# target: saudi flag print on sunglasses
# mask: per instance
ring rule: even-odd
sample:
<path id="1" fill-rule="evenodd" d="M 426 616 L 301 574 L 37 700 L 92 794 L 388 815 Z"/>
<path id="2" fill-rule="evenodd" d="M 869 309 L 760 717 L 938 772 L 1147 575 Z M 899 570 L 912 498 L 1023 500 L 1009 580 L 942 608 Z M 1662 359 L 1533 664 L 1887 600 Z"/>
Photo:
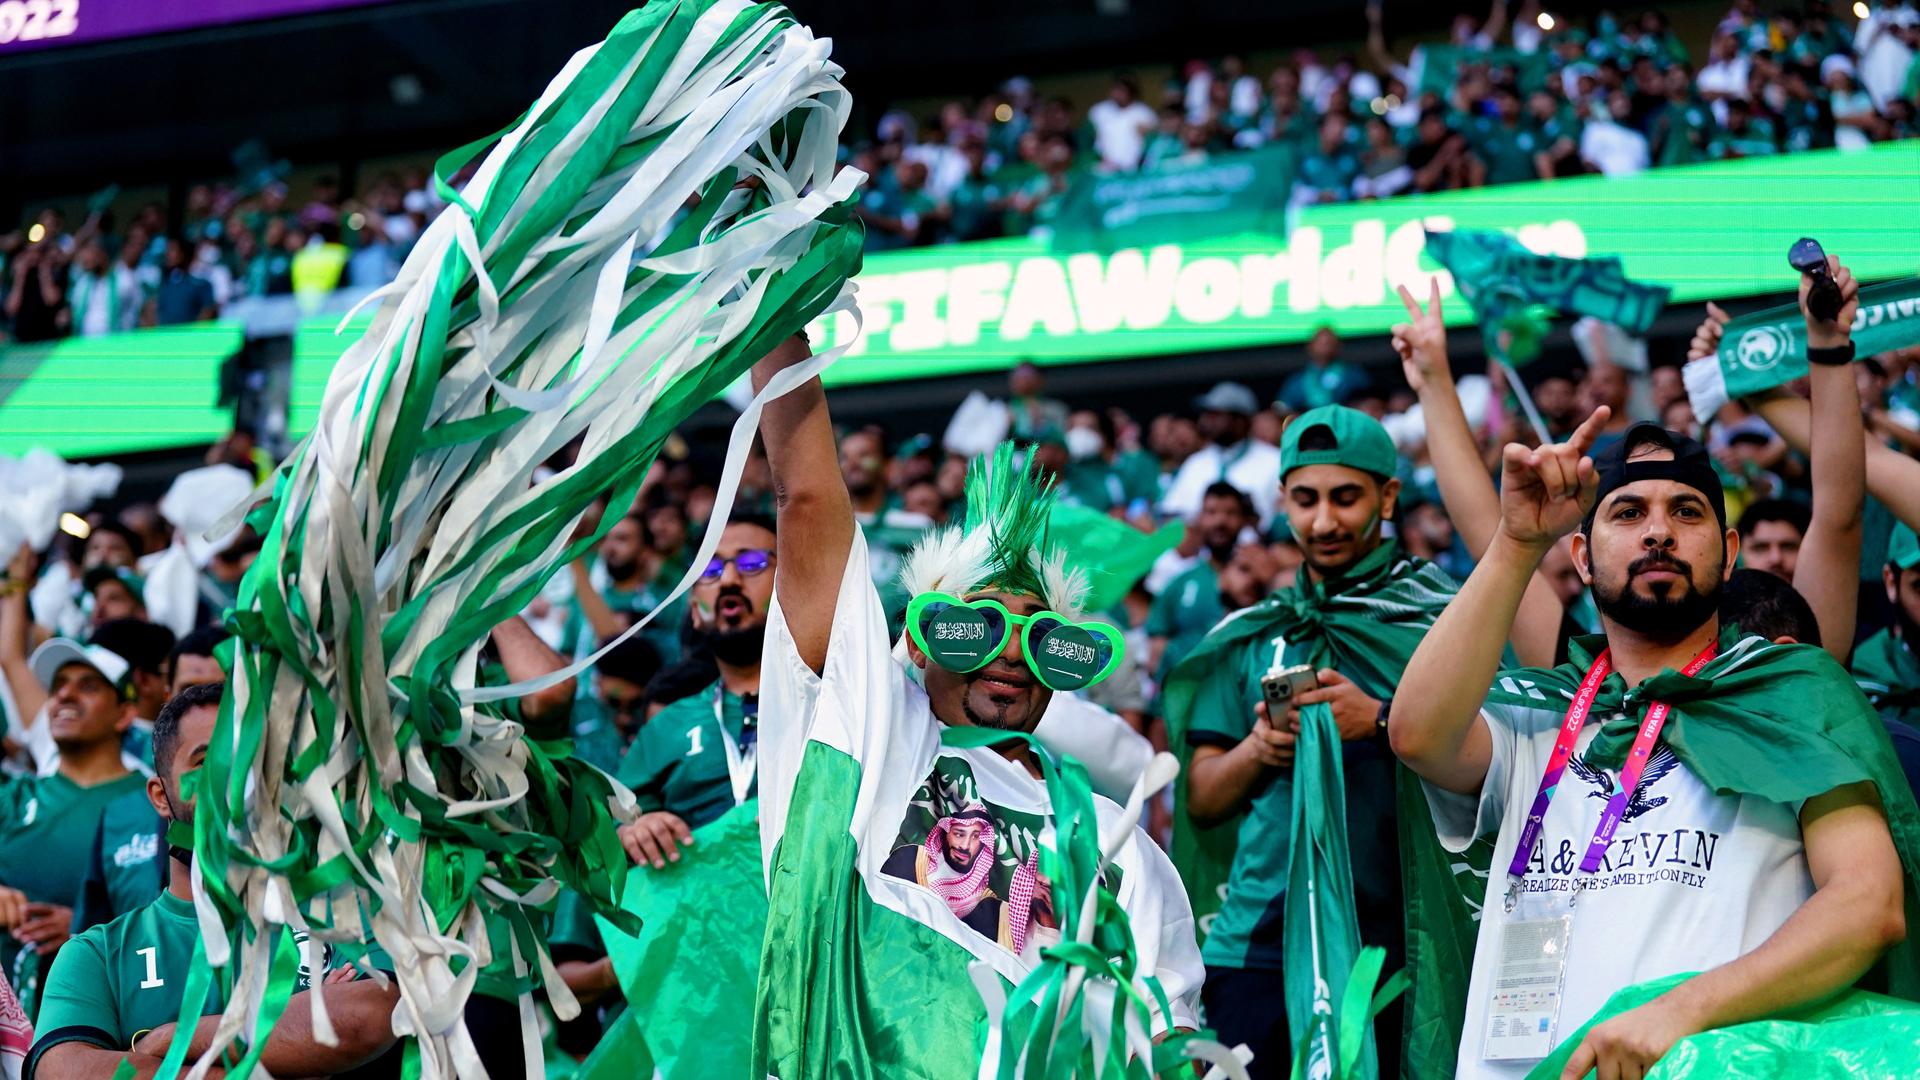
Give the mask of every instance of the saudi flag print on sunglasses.
<path id="1" fill-rule="evenodd" d="M 1000 602 L 987 598 L 969 601 L 946 593 L 930 592 L 913 597 L 908 606 L 905 626 L 915 646 L 943 668 L 962 675 L 983 668 L 1004 650 L 1010 635 L 1018 629 L 1025 663 L 1044 687 L 1061 692 L 1084 689 L 1110 676 L 1122 661 L 1124 642 L 1118 629 L 1104 622 L 1072 620 L 1047 610 L 1026 616 L 1014 614 Z"/>

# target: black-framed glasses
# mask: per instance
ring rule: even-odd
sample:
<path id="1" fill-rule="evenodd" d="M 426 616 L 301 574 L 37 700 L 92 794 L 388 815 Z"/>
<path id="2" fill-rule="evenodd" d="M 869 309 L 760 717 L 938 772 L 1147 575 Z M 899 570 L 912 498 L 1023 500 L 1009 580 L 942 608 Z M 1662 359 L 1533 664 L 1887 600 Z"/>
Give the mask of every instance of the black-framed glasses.
<path id="1" fill-rule="evenodd" d="M 701 574 L 701 581 L 714 582 L 723 576 L 726 566 L 731 563 L 742 577 L 752 577 L 764 572 L 771 566 L 773 552 L 762 549 L 747 549 L 739 552 L 731 558 L 713 557 Z"/>

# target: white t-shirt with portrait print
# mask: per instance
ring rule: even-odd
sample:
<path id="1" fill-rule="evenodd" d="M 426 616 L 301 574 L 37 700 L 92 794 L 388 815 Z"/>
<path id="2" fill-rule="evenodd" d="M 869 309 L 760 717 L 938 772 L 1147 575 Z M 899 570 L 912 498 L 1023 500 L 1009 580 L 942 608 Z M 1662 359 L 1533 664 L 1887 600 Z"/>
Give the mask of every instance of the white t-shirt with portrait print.
<path id="1" fill-rule="evenodd" d="M 790 812 L 807 812 L 790 804 L 807 744 L 820 741 L 859 763 L 859 787 L 849 828 L 857 844 L 857 871 L 873 902 L 937 930 L 1015 984 L 1031 971 L 1048 933 L 1022 924 L 1025 946 L 1017 953 L 1001 933 L 964 921 L 933 888 L 914 879 L 915 856 L 932 822 L 982 807 L 995 821 L 994 844 L 1008 861 L 1024 861 L 1035 844 L 1052 845 L 1051 802 L 1044 782 L 991 749 L 942 747 L 942 725 L 933 714 L 926 695 L 895 654 L 884 609 L 869 576 L 867 544 L 855 529 L 838 597 L 824 670 L 816 675 L 801 658 L 787 626 L 777 586 L 768 616 L 762 668 L 758 765 L 764 865 L 770 870 Z M 1171 1018 L 1154 1017 L 1154 1030 L 1197 1028 L 1199 989 L 1204 978 L 1191 909 L 1183 884 L 1165 853 L 1136 826 L 1111 863 L 1117 901 L 1131 921 L 1141 971 L 1155 975 L 1170 1001 Z M 1092 799 L 1104 832 L 1123 814 L 1118 805 L 1096 793 Z M 995 881 L 996 903 L 1004 905 L 1008 892 L 1004 872 Z"/>
<path id="2" fill-rule="evenodd" d="M 1505 911 L 1509 866 L 1569 702 L 1557 693 L 1534 709 L 1488 703 L 1483 709 L 1493 746 L 1490 770 L 1477 799 L 1425 785 L 1439 838 L 1450 851 L 1461 852 L 1476 838 L 1498 832 L 1475 951 L 1457 1078 L 1524 1078 L 1534 1061 L 1485 1061 L 1482 1055 L 1502 929 L 1511 920 L 1565 915 L 1577 886 L 1560 1014 L 1554 1027 L 1555 1045 L 1579 1030 L 1615 992 L 1635 983 L 1724 965 L 1762 945 L 1813 893 L 1796 807 L 1752 797 L 1716 795 L 1663 744 L 1656 747 L 1597 873 L 1582 875 L 1579 866 L 1620 773 L 1586 766 L 1582 757 L 1601 727 L 1601 718 L 1590 717 L 1554 796 L 1513 914 Z"/>

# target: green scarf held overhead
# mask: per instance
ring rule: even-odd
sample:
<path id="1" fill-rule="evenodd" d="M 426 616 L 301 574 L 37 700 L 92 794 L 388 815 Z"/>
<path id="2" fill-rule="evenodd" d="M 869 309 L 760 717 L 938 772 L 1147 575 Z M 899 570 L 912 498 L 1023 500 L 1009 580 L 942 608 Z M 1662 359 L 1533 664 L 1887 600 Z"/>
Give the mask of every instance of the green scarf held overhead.
<path id="1" fill-rule="evenodd" d="M 485 686 L 478 660 L 491 633 L 609 528 L 576 537 L 576 525 L 598 496 L 624 505 L 674 428 L 815 317 L 848 304 L 847 280 L 859 267 L 862 229 L 850 213 L 859 172 L 836 169 L 835 146 L 850 105 L 826 46 L 779 6 L 739 0 L 661 0 L 624 17 L 605 41 L 578 52 L 511 127 L 452 153 L 436 167 L 437 189 L 449 205 L 421 237 L 370 323 L 331 373 L 316 430 L 280 469 L 270 499 L 250 516 L 263 542 L 228 618 L 236 647 L 195 817 L 195 872 L 205 960 L 183 993 L 180 1031 L 192 1032 L 216 977 L 229 1001 L 207 1053 L 241 1052 L 227 1076 L 248 1077 L 291 994 L 295 965 L 273 947 L 299 929 L 354 959 L 375 945 L 390 956 L 404 992 L 393 1023 L 408 1034 L 410 1068 L 435 1077 L 478 1077 L 484 1068 L 460 1027 L 475 984 L 520 1002 L 528 1074 L 541 1071 L 532 1000 L 541 989 L 563 1020 L 578 1013 L 546 950 L 546 907 L 563 886 L 629 930 L 632 918 L 617 906 L 627 863 L 611 825 L 633 809 L 632 794 L 515 720 L 510 701 L 579 674 L 584 664 L 511 686 Z M 783 372 L 740 417 L 716 502 L 730 507 L 761 407 L 831 361 L 829 354 Z M 573 466 L 541 479 L 534 470 L 569 443 L 581 446 Z M 189 1047 L 175 1040 L 159 1075 L 175 1076 Z M 703 567 L 719 537 L 716 524 L 692 564 Z M 457 191 L 449 179 L 477 157 L 480 164 Z"/>
<path id="2" fill-rule="evenodd" d="M 1861 990 L 1849 990 L 1825 1001 L 1724 1028 L 1713 1029 L 1680 1039 L 1645 1075 L 1645 1080 L 1811 1080 L 1914 1076 L 1920 1040 L 1920 1009 L 1909 1002 Z M 1694 976 L 1682 974 L 1631 986 L 1614 994 L 1596 1015 L 1530 1071 L 1526 1080 L 1557 1080 L 1591 1027 L 1655 999 Z"/>
<path id="3" fill-rule="evenodd" d="M 1453 275 L 1456 289 L 1475 311 L 1489 354 L 1503 362 L 1521 362 L 1500 346 L 1500 331 L 1515 313 L 1538 304 L 1560 313 L 1593 317 L 1643 336 L 1667 302 L 1671 287 L 1644 284 L 1627 279 L 1620 259 L 1610 256 L 1575 259 L 1534 253 L 1504 233 L 1462 230 L 1449 232 L 1426 232 L 1426 247 L 1429 254 Z"/>
<path id="4" fill-rule="evenodd" d="M 1686 363 L 1682 375 L 1696 417 L 1713 418 L 1727 402 L 1783 386 L 1807 374 L 1805 318 L 1796 301 L 1731 320 L 1725 328 L 1717 354 Z M 1920 278 L 1906 278 L 1861 288 L 1850 334 L 1859 358 L 1920 344 Z"/>
<path id="5" fill-rule="evenodd" d="M 1858 646 L 1853 655 L 1852 669 L 1858 686 L 1882 716 L 1912 724 L 1920 721 L 1920 659 L 1902 638 L 1894 635 L 1891 630 L 1883 630 Z"/>
<path id="6" fill-rule="evenodd" d="M 1585 760 L 1611 770 L 1623 765 L 1647 702 L 1658 699 L 1671 707 L 1660 738 L 1707 787 L 1720 795 L 1744 795 L 1792 805 L 1865 780 L 1875 785 L 1905 872 L 1906 923 L 1920 926 L 1920 809 L 1903 776 L 1883 724 L 1845 669 L 1820 648 L 1806 645 L 1774 645 L 1731 626 L 1721 629 L 1719 655 L 1691 679 L 1669 668 L 1629 690 L 1616 672 L 1601 684 L 1591 715 L 1609 717 L 1590 745 Z M 1585 636 L 1570 641 L 1568 664 L 1502 673 L 1487 701 L 1538 709 L 1538 693 L 1569 700 L 1606 640 L 1601 636 Z M 1882 964 L 1886 992 L 1908 1000 L 1920 1000 L 1920 954 L 1912 937 L 1890 951 Z"/>
<path id="7" fill-rule="evenodd" d="M 1176 783 L 1172 859 L 1187 885 L 1198 923 L 1204 927 L 1219 909 L 1235 854 L 1242 816 L 1208 828 L 1195 827 L 1185 809 L 1191 752 L 1186 737 L 1196 695 L 1206 678 L 1241 649 L 1260 646 L 1277 635 L 1286 638 L 1288 661 L 1335 668 L 1376 699 L 1390 699 L 1415 649 L 1459 586 L 1437 567 L 1384 543 L 1336 582 L 1315 582 L 1302 575 L 1300 583 L 1224 620 L 1173 670 L 1165 691 L 1169 740 L 1183 767 Z M 1450 1076 L 1455 1066 L 1466 997 L 1464 973 L 1470 970 L 1491 845 L 1478 845 L 1461 860 L 1440 847 L 1419 781 L 1403 767 L 1396 768 L 1396 808 L 1407 916 L 1407 970 L 1409 975 L 1404 1060 L 1408 1076 L 1424 1079 Z M 1321 889 L 1320 904 L 1344 903 L 1351 919 L 1351 885 L 1339 896 Z M 1289 1000 L 1312 1001 L 1311 985 L 1294 989 L 1290 970 Z M 1297 752 L 1295 770 L 1327 769 L 1326 762 L 1309 762 Z M 1318 757 L 1339 757 L 1338 739 L 1324 741 Z M 1291 925 L 1296 910 L 1289 904 L 1286 917 Z"/>

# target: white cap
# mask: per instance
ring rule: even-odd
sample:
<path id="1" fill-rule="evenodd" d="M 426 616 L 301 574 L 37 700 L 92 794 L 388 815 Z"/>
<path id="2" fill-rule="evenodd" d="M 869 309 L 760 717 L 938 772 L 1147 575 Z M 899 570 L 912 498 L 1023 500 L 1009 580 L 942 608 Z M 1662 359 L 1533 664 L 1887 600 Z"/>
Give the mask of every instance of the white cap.
<path id="1" fill-rule="evenodd" d="M 55 638 L 47 641 L 34 651 L 29 662 L 32 671 L 44 690 L 52 691 L 54 678 L 60 669 L 70 664 L 79 663 L 93 668 L 115 687 L 119 687 L 129 671 L 129 664 L 117 654 L 98 645 L 82 645 L 70 639 Z"/>

